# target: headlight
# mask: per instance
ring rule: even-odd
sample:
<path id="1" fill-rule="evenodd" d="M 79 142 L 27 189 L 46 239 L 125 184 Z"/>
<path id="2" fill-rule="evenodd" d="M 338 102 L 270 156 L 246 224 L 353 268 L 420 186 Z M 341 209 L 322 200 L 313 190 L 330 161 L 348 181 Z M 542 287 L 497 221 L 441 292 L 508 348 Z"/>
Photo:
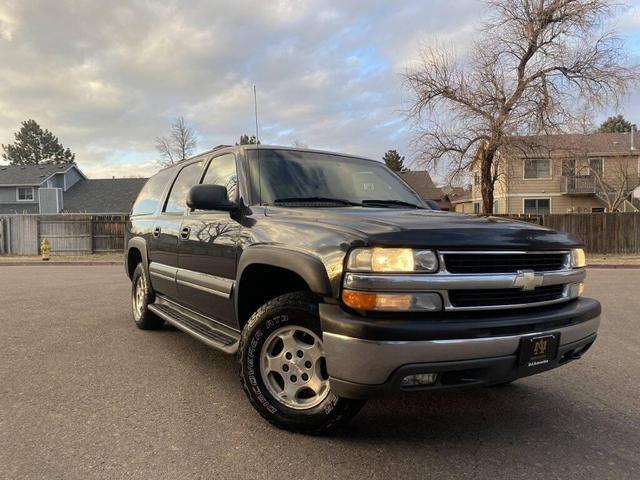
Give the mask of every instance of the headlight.
<path id="1" fill-rule="evenodd" d="M 582 268 L 586 266 L 586 259 L 584 251 L 581 247 L 577 249 L 572 249 L 570 255 L 570 262 L 571 268 Z"/>
<path id="2" fill-rule="evenodd" d="M 389 272 L 400 273 L 423 272 L 432 273 L 438 270 L 438 263 L 437 256 L 433 250 L 416 250 L 408 248 L 377 248 L 358 248 L 351 251 L 347 263 L 347 270 L 354 272 Z"/>

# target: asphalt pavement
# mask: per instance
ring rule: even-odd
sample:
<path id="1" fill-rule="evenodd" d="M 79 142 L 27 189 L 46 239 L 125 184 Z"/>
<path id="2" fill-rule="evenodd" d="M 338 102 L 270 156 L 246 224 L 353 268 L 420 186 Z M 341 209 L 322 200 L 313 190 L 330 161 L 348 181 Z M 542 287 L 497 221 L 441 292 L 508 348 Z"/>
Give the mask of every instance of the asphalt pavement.
<path id="1" fill-rule="evenodd" d="M 0 479 L 240 478 L 261 479 L 395 478 L 474 479 L 640 479 L 640 270 L 590 270 L 586 295 L 600 299 L 604 310 L 599 339 L 583 359 L 551 372 L 521 380 L 508 387 L 403 396 L 370 402 L 346 428 L 328 437 L 310 437 L 281 431 L 269 425 L 252 409 L 240 387 L 234 358 L 213 350 L 173 328 L 150 332 L 136 330 L 130 315 L 130 285 L 120 266 L 0 266 Z"/>

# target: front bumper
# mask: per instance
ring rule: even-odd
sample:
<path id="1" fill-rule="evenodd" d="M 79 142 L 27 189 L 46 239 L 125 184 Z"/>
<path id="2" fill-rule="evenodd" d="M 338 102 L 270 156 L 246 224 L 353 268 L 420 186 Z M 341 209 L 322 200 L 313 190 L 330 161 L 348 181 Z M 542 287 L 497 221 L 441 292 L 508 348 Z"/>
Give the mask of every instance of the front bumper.
<path id="1" fill-rule="evenodd" d="M 420 373 L 439 373 L 437 384 L 423 387 L 410 387 L 410 389 L 438 389 L 507 382 L 523 376 L 554 368 L 579 358 L 594 342 L 599 325 L 601 309 L 597 301 L 585 297 L 564 304 L 514 312 L 481 312 L 434 315 L 424 318 L 366 318 L 350 314 L 337 305 L 321 304 L 320 313 L 328 371 L 333 392 L 347 398 L 367 398 L 402 391 L 401 382 L 405 376 Z M 533 372 L 524 371 L 518 367 L 518 349 L 522 338 L 549 332 L 560 332 L 560 347 L 555 361 Z"/>

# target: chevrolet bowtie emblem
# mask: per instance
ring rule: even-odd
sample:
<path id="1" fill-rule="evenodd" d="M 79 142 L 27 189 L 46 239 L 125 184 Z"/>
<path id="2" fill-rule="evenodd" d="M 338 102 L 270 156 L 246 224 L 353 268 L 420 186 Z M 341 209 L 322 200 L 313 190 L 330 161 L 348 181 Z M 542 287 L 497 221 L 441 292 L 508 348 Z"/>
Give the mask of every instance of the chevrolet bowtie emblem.
<path id="1" fill-rule="evenodd" d="M 520 287 L 523 291 L 527 291 L 534 290 L 536 286 L 541 286 L 543 283 L 543 276 L 541 275 L 536 276 L 534 270 L 520 270 L 517 275 L 514 282 L 514 287 Z"/>

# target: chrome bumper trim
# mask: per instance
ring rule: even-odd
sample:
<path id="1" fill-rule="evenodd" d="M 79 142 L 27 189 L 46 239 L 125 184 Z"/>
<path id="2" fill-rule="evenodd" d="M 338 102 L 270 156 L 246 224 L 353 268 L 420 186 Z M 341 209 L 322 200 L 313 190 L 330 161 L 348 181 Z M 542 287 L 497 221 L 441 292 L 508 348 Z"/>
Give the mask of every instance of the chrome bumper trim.
<path id="1" fill-rule="evenodd" d="M 399 291 L 404 292 L 415 292 L 441 290 L 472 289 L 491 289 L 514 288 L 519 275 L 515 273 L 505 274 L 453 274 L 447 273 L 425 274 L 373 274 L 345 273 L 344 287 L 355 290 L 385 292 Z M 574 269 L 535 273 L 537 277 L 542 277 L 542 286 L 584 282 L 586 275 L 585 269 Z"/>
<path id="2" fill-rule="evenodd" d="M 600 321 L 599 316 L 584 322 L 566 327 L 530 334 L 482 338 L 423 341 L 395 341 L 391 342 L 367 340 L 325 332 L 323 336 L 323 341 L 329 375 L 334 378 L 355 383 L 373 385 L 384 383 L 395 369 L 407 364 L 469 360 L 475 360 L 512 355 L 515 355 L 519 347 L 521 338 L 542 335 L 549 332 L 560 332 L 560 344 L 565 345 L 583 339 L 597 332 Z"/>

